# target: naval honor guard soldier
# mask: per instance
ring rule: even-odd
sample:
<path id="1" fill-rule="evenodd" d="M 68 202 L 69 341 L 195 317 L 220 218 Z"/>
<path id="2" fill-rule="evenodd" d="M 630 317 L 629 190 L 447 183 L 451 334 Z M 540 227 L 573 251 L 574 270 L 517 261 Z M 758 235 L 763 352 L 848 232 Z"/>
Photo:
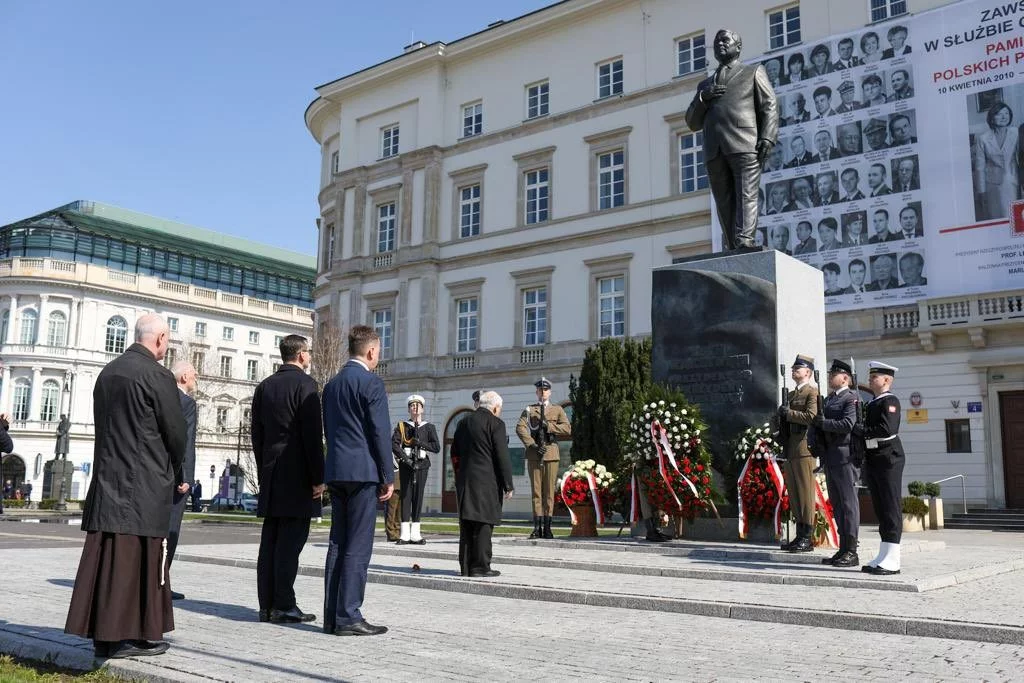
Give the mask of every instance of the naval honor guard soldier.
<path id="1" fill-rule="evenodd" d="M 535 382 L 538 403 L 532 404 L 523 411 L 515 431 L 525 447 L 531 485 L 534 528 L 529 538 L 552 538 L 551 521 L 560 455 L 556 438 L 571 435 L 571 425 L 562 407 L 550 404 L 551 384 L 544 376 Z"/>
<path id="2" fill-rule="evenodd" d="M 859 565 L 857 550 L 860 512 L 858 495 L 856 490 L 863 453 L 860 447 L 860 438 L 852 435 L 858 417 L 859 405 L 858 393 L 850 388 L 853 367 L 841 360 L 834 359 L 829 370 L 829 387 L 832 391 L 822 404 L 822 412 L 815 416 L 809 438 L 812 452 L 820 458 L 824 467 L 829 497 L 835 514 L 840 540 L 839 550 L 830 558 L 823 558 L 821 563 L 839 567 L 851 567 Z"/>
<path id="3" fill-rule="evenodd" d="M 425 401 L 421 395 L 413 394 L 406 399 L 410 418 L 396 425 L 392 438 L 392 453 L 399 466 L 399 475 L 401 482 L 401 522 L 399 544 L 426 544 L 421 534 L 420 516 L 424 491 L 430 465 L 429 453 L 439 453 L 440 445 L 435 426 L 423 420 Z"/>
<path id="4" fill-rule="evenodd" d="M 867 404 L 863 430 L 865 450 L 864 471 L 875 512 L 879 521 L 880 547 L 878 555 L 861 568 L 863 572 L 879 575 L 900 574 L 900 545 L 902 529 L 902 509 L 901 490 L 905 456 L 898 433 L 901 419 L 901 407 L 898 398 L 890 391 L 898 368 L 872 360 L 869 364 L 869 388 L 875 397 Z"/>
<path id="5" fill-rule="evenodd" d="M 779 413 L 780 422 L 786 425 L 786 437 L 783 444 L 786 460 L 783 474 L 790 501 L 790 508 L 797 524 L 796 538 L 782 548 L 790 552 L 808 552 L 813 550 L 812 534 L 815 516 L 815 459 L 808 446 L 808 429 L 818 411 L 818 390 L 811 381 L 814 369 L 814 358 L 798 354 L 791 368 L 791 377 L 798 385 L 789 395 L 788 405 L 780 406 Z"/>

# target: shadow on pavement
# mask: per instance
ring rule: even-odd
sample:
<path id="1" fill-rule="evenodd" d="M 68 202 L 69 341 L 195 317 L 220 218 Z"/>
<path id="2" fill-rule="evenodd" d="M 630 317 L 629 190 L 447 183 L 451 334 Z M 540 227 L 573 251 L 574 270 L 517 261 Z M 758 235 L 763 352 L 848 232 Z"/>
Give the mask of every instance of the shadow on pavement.
<path id="1" fill-rule="evenodd" d="M 205 600 L 194 600 L 186 598 L 182 600 L 174 601 L 173 608 L 222 618 L 233 621 L 246 622 L 258 622 L 258 610 L 250 607 L 237 605 L 213 602 Z"/>
<path id="2" fill-rule="evenodd" d="M 47 579 L 47 582 L 54 585 L 70 588 L 74 587 L 74 579 L 52 579 Z"/>

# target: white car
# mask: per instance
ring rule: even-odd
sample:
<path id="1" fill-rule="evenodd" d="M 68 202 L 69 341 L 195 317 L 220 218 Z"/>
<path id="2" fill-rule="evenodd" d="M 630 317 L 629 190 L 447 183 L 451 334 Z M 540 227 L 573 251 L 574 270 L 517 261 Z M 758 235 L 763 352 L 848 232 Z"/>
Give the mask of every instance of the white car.
<path id="1" fill-rule="evenodd" d="M 258 499 L 254 494 L 244 493 L 241 498 L 240 505 L 241 509 L 250 513 L 255 513 L 258 505 Z"/>

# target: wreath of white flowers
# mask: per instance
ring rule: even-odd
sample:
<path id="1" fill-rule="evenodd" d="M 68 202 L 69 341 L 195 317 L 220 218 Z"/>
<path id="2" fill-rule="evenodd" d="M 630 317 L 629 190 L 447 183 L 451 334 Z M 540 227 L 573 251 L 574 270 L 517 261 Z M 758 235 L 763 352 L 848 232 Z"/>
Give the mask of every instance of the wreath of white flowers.
<path id="1" fill-rule="evenodd" d="M 735 455 L 736 459 L 744 461 L 752 455 L 756 460 L 767 459 L 769 455 L 778 456 L 782 454 L 782 447 L 775 438 L 770 423 L 764 423 L 761 427 L 749 427 L 738 440 Z"/>
<path id="2" fill-rule="evenodd" d="M 566 477 L 582 479 L 586 479 L 589 472 L 593 473 L 599 489 L 606 489 L 610 487 L 615 480 L 615 475 L 603 465 L 596 463 L 593 459 L 575 461 L 572 467 L 560 476 L 557 482 L 557 488 L 561 489 L 562 483 Z"/>
<path id="3" fill-rule="evenodd" d="M 677 457 L 689 453 L 692 449 L 691 440 L 699 447 L 701 440 L 701 431 L 698 426 L 694 412 L 673 402 L 667 403 L 663 400 L 645 404 L 641 412 L 635 413 L 630 420 L 624 452 L 626 461 L 635 465 L 647 461 L 657 460 L 658 454 L 652 438 L 651 425 L 657 420 L 665 429 L 671 446 Z"/>

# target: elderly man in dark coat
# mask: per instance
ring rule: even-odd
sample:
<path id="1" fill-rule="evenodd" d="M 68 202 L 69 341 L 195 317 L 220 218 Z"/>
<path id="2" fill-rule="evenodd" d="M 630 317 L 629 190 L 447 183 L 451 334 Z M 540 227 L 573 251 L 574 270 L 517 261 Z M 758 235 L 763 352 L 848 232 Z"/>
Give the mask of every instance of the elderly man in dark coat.
<path id="1" fill-rule="evenodd" d="M 179 479 L 182 483 L 177 486 L 174 493 L 172 511 L 168 536 L 168 570 L 173 561 L 180 536 L 181 525 L 191 490 L 191 483 L 195 477 L 195 444 L 197 421 L 197 411 L 196 402 L 191 395 L 197 389 L 197 373 L 192 364 L 186 361 L 178 361 L 171 367 L 179 392 L 179 398 L 186 425 L 186 446 Z M 184 599 L 184 594 L 172 590 L 171 594 L 174 601 Z"/>
<path id="2" fill-rule="evenodd" d="M 854 446 L 860 443 L 852 435 L 859 408 L 858 392 L 850 388 L 852 369 L 848 363 L 835 358 L 829 371 L 829 387 L 832 391 L 823 402 L 822 411 L 814 416 L 808 440 L 812 453 L 821 460 L 825 471 L 827 488 L 836 519 L 840 541 L 839 550 L 830 558 L 823 559 L 822 563 L 838 567 L 853 567 L 859 565 L 857 551 L 860 510 L 856 486 L 860 476 L 860 467 L 863 457 L 862 451 Z"/>
<path id="3" fill-rule="evenodd" d="M 82 529 L 87 532 L 64 632 L 94 639 L 96 656 L 115 658 L 162 654 L 169 646 L 159 638 L 174 628 L 169 577 L 166 566 L 166 543 L 174 490 L 179 481 L 186 437 L 186 426 L 172 373 L 160 363 L 168 349 L 169 331 L 166 321 L 153 313 L 140 317 L 135 326 L 135 343 L 100 372 L 93 391 L 95 435 L 92 482 L 84 505 Z"/>
<path id="4" fill-rule="evenodd" d="M 477 410 L 462 420 L 456 429 L 451 448 L 452 463 L 456 463 L 456 486 L 460 523 L 460 544 L 459 559 L 462 576 L 483 577 L 499 576 L 500 572 L 490 568 L 492 554 L 491 537 L 493 527 L 501 522 L 503 500 L 513 495 L 513 482 L 507 447 L 508 439 L 505 425 L 500 416 L 503 400 L 495 391 L 481 393 Z"/>
<path id="5" fill-rule="evenodd" d="M 257 388 L 253 398 L 251 433 L 260 486 L 257 515 L 264 518 L 257 567 L 259 618 L 261 622 L 292 623 L 313 621 L 316 617 L 298 608 L 294 588 L 300 554 L 308 538 L 311 517 L 321 515 L 320 499 L 324 491 L 324 460 L 321 404 L 315 380 L 305 372 L 310 366 L 310 348 L 306 339 L 298 335 L 288 335 L 281 341 L 279 349 L 283 363 L 276 373 L 265 379 Z"/>

